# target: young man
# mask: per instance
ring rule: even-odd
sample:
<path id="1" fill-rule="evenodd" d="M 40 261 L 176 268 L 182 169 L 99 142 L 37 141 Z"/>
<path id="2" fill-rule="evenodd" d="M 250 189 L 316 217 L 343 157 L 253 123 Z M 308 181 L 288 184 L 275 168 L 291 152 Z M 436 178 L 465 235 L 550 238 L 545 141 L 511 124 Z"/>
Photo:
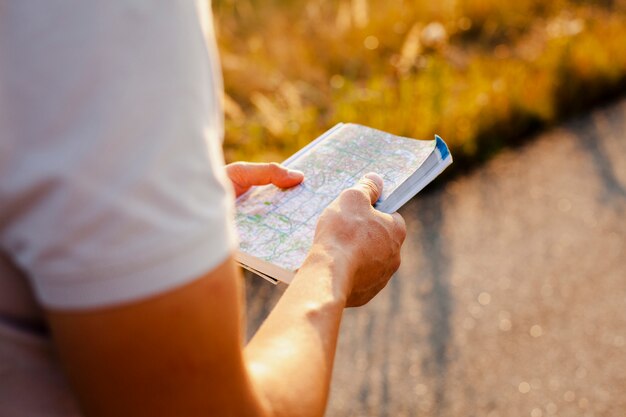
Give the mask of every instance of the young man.
<path id="1" fill-rule="evenodd" d="M 0 416 L 296 416 L 323 415 L 343 307 L 363 305 L 382 289 L 398 267 L 405 230 L 401 216 L 381 213 L 372 208 L 383 187 L 381 178 L 371 173 L 333 202 L 319 220 L 312 251 L 272 313 L 248 345 L 242 343 L 243 304 L 241 276 L 231 256 L 236 244 L 232 222 L 233 197 L 255 185 L 271 183 L 283 188 L 301 183 L 303 175 L 275 164 L 234 163 L 223 168 L 222 142 L 221 84 L 209 12 L 204 2 L 138 1 L 77 2 L 60 0 L 52 2 L 2 2 L 0 21 Z"/>

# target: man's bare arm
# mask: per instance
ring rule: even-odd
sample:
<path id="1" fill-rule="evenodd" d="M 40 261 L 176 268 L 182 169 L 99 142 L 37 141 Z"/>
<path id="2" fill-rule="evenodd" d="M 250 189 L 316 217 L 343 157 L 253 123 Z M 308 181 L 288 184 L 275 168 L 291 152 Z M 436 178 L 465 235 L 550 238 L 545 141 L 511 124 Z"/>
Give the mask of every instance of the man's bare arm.
<path id="1" fill-rule="evenodd" d="M 179 416 L 265 415 L 258 396 L 252 388 L 242 353 L 241 326 L 241 276 L 230 257 L 209 274 L 183 287 L 144 301 L 122 306 L 87 312 L 48 311 L 48 318 L 61 359 L 86 416 Z"/>
<path id="2" fill-rule="evenodd" d="M 375 212 L 371 205 L 381 191 L 377 181 L 369 179 L 343 194 L 324 214 L 319 223 L 313 250 L 274 310 L 244 352 L 241 327 L 242 317 L 241 276 L 231 258 L 212 272 L 188 285 L 142 302 L 88 312 L 49 311 L 48 316 L 61 357 L 87 416 L 175 416 L 293 416 L 322 415 L 325 407 L 341 315 L 345 305 L 364 304 L 384 286 L 399 263 L 399 249 L 404 237 L 404 228 L 401 218 Z"/>
<path id="3" fill-rule="evenodd" d="M 364 178 L 357 187 L 345 191 L 323 214 L 318 223 L 313 247 L 306 261 L 274 309 L 246 348 L 246 356 L 255 384 L 261 384 L 275 414 L 282 416 L 324 415 L 342 311 L 345 306 L 359 306 L 365 304 L 383 288 L 400 264 L 400 249 L 406 234 L 403 219 L 397 214 L 389 215 L 378 212 L 371 207 L 382 191 L 382 181 L 377 176 L 375 180 Z"/>

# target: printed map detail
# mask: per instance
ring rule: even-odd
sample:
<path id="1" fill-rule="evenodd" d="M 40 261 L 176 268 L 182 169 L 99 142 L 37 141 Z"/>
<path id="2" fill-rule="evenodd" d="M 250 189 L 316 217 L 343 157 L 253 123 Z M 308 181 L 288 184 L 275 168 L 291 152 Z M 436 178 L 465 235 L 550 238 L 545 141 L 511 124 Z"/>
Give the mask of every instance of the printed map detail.
<path id="1" fill-rule="evenodd" d="M 322 211 L 345 189 L 351 186 L 367 172 L 377 172 L 384 180 L 384 188 L 381 200 L 385 199 L 420 166 L 435 149 L 435 141 L 422 141 L 404 138 L 359 125 L 345 124 L 315 143 L 300 156 L 288 162 L 288 167 L 303 171 L 305 175 L 304 183 L 287 190 L 282 190 L 270 185 L 256 188 L 240 197 L 236 205 L 236 223 L 240 239 L 240 251 L 269 262 L 289 271 L 295 271 L 301 266 L 312 244 L 317 221 Z"/>

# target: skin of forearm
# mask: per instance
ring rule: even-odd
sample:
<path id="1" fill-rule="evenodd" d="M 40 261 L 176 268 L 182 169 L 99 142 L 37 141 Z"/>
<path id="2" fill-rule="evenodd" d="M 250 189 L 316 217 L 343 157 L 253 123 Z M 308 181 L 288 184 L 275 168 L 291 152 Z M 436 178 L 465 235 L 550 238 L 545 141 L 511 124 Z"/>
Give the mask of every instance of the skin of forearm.
<path id="1" fill-rule="evenodd" d="M 326 406 L 340 323 L 349 288 L 350 269 L 349 264 L 329 255 L 323 248 L 314 247 L 306 261 L 270 315 L 245 349 L 245 357 L 253 385 L 267 408 L 269 416 L 322 416 Z"/>

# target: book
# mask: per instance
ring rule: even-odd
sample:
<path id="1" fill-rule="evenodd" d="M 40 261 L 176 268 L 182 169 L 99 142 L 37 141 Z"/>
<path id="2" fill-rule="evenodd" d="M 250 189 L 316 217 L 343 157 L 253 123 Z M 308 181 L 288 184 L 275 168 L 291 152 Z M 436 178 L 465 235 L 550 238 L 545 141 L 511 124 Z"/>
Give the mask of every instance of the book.
<path id="1" fill-rule="evenodd" d="M 452 157 L 445 142 L 436 134 L 434 140 L 419 140 L 401 137 L 361 125 L 339 123 L 283 162 L 285 166 L 305 172 L 305 179 L 301 184 L 289 189 L 280 189 L 272 185 L 253 187 L 237 199 L 235 220 L 240 240 L 239 247 L 234 259 L 243 267 L 274 283 L 278 281 L 289 283 L 305 259 L 312 244 L 317 221 L 321 213 L 343 190 L 352 186 L 367 172 L 377 172 L 384 180 L 383 193 L 373 207 L 383 212 L 393 213 L 413 197 L 452 163 Z"/>

